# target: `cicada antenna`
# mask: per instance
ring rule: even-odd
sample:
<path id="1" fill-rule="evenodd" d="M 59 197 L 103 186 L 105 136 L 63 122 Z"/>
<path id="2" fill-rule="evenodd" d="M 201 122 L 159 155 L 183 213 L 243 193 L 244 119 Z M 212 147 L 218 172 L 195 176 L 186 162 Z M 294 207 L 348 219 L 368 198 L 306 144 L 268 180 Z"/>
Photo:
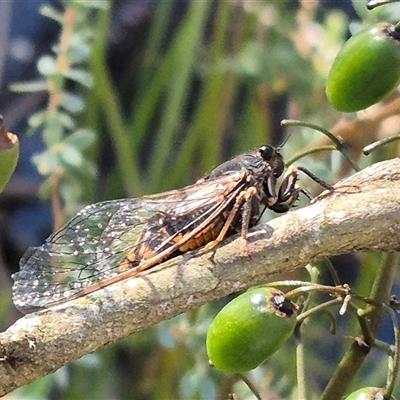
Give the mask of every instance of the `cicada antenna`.
<path id="1" fill-rule="evenodd" d="M 278 151 L 285 145 L 291 136 L 292 134 L 292 132 L 289 132 L 283 140 L 282 142 L 277 148 Z"/>

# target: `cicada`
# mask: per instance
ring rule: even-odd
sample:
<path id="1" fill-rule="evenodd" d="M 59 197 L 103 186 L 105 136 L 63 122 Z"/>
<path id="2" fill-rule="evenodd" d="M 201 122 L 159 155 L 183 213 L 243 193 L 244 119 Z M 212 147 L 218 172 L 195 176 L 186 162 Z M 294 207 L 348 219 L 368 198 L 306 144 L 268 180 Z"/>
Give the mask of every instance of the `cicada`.
<path id="1" fill-rule="evenodd" d="M 125 199 L 101 202 L 87 206 L 56 232 L 51 235 L 42 246 L 28 249 L 20 262 L 20 271 L 14 274 L 13 299 L 15 306 L 24 313 L 53 306 L 91 293 L 119 281 L 136 276 L 173 257 L 204 246 L 209 249 L 235 233 L 239 233 L 245 239 L 249 229 L 257 224 L 263 211 L 268 208 L 278 213 L 286 212 L 293 206 L 301 192 L 309 197 L 307 192 L 297 184 L 299 170 L 304 172 L 326 189 L 333 191 L 333 187 L 318 178 L 303 167 L 290 167 L 284 175 L 285 165 L 279 149 L 265 144 L 256 150 L 237 156 L 214 169 L 209 175 L 193 184 L 181 189 L 134 199 Z"/>

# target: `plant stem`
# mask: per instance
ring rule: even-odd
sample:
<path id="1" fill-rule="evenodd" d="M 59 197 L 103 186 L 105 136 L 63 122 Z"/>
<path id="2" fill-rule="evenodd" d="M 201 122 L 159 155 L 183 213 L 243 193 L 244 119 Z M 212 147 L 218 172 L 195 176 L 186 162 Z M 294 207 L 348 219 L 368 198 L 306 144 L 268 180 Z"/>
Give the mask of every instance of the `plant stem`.
<path id="1" fill-rule="evenodd" d="M 379 6 L 386 5 L 392 3 L 398 2 L 398 0 L 371 0 L 366 6 L 368 10 L 372 10 L 377 7 Z"/>
<path id="2" fill-rule="evenodd" d="M 399 350 L 400 342 L 400 335 L 399 328 L 395 311 L 389 306 L 385 306 L 386 309 L 389 314 L 392 321 L 393 328 L 394 334 L 394 339 L 395 343 L 392 347 L 393 351 L 389 359 L 388 368 L 388 373 L 387 384 L 385 392 L 385 398 L 390 398 L 394 390 L 396 381 L 398 376 L 400 365 L 400 348 Z"/>
<path id="3" fill-rule="evenodd" d="M 347 150 L 340 139 L 334 135 L 329 131 L 317 125 L 309 123 L 303 121 L 293 120 L 282 120 L 281 123 L 282 126 L 301 126 L 310 128 L 315 130 L 323 134 L 329 138 L 334 144 L 337 150 L 341 152 L 344 157 L 351 165 L 355 171 L 359 171 L 360 169 L 356 163 L 356 162 L 352 160 Z"/>
<path id="4" fill-rule="evenodd" d="M 313 148 L 297 154 L 293 157 L 287 160 L 285 163 L 286 166 L 289 166 L 294 163 L 298 160 L 308 155 L 323 151 L 334 151 L 338 149 L 333 145 L 325 145 L 315 148 Z"/>
<path id="5" fill-rule="evenodd" d="M 391 143 L 395 141 L 400 140 L 400 135 L 394 135 L 370 144 L 363 148 L 363 152 L 365 155 L 369 155 L 371 152 L 384 145 Z"/>
<path id="6" fill-rule="evenodd" d="M 286 293 L 285 297 L 287 300 L 291 300 L 299 296 L 304 293 L 317 292 L 322 292 L 327 293 L 338 296 L 346 296 L 349 292 L 349 288 L 344 286 L 335 287 L 317 284 L 305 286 L 294 289 L 287 293 Z"/>
<path id="7" fill-rule="evenodd" d="M 340 362 L 339 365 L 321 396 L 321 400 L 340 400 L 344 395 L 347 388 L 364 361 L 370 350 L 370 348 L 364 346 L 360 346 L 358 342 L 354 342 L 347 351 Z M 385 258 L 381 266 L 377 269 L 377 273 L 371 293 L 371 299 L 378 303 L 387 303 L 389 299 L 398 265 L 398 253 L 388 253 Z M 358 313 L 360 318 L 368 316 L 369 320 L 369 329 L 373 337 L 376 337 L 379 330 L 384 309 L 383 307 L 375 307 L 369 304 L 365 309 Z M 367 343 L 368 346 L 374 343 Z"/>
<path id="8" fill-rule="evenodd" d="M 306 371 L 305 352 L 306 354 L 304 343 L 301 338 L 300 331 L 301 327 L 299 327 L 299 336 L 296 348 L 296 353 L 297 387 L 297 397 L 300 399 L 304 399 L 309 398 L 307 395 L 306 375 Z"/>
<path id="9" fill-rule="evenodd" d="M 343 299 L 341 298 L 335 298 L 337 299 L 330 300 L 324 303 L 323 303 L 311 308 L 303 313 L 300 314 L 297 318 L 297 323 L 301 322 L 309 316 L 318 312 L 322 312 L 326 311 L 326 309 L 336 306 L 342 303 Z"/>
<path id="10" fill-rule="evenodd" d="M 253 393 L 257 400 L 262 400 L 261 396 L 258 391 L 258 390 L 254 384 L 245 374 L 240 373 L 235 375 L 244 382 L 248 387 L 252 393 Z"/>
<path id="11" fill-rule="evenodd" d="M 70 66 L 70 62 L 68 56 L 68 52 L 70 45 L 78 12 L 77 7 L 68 7 L 65 11 L 63 18 L 62 32 L 60 39 L 60 47 L 57 59 L 57 69 L 64 76 L 68 73 Z M 57 112 L 61 101 L 63 83 L 64 79 L 60 80 L 58 77 L 52 77 L 48 82 L 49 101 L 47 111 L 50 114 Z"/>

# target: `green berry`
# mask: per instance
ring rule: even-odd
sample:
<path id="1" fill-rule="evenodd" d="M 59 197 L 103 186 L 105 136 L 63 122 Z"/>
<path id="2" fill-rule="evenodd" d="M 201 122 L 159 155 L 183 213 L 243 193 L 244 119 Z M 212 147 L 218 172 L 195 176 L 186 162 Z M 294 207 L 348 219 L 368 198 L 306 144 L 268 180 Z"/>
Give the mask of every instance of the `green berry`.
<path id="1" fill-rule="evenodd" d="M 0 115 L 0 194 L 11 177 L 16 167 L 19 157 L 19 141 L 17 136 L 11 132 L 7 132 L 2 122 L 2 118 Z"/>
<path id="2" fill-rule="evenodd" d="M 284 293 L 276 289 L 263 287 L 250 290 L 239 296 L 226 305 L 218 314 L 210 326 L 207 335 L 207 351 L 210 361 L 217 369 L 229 373 L 236 373 L 248 371 L 257 367 L 279 349 L 289 338 L 292 334 L 296 324 L 297 307 L 285 299 Z"/>
<path id="3" fill-rule="evenodd" d="M 345 112 L 355 112 L 366 108 L 380 101 L 397 88 L 400 82 L 400 32 L 396 31 L 393 25 L 386 23 L 381 23 L 370 28 L 363 30 L 348 40 L 341 49 L 334 62 L 328 76 L 326 88 L 326 93 L 330 102 L 337 110 Z"/>
<path id="4" fill-rule="evenodd" d="M 384 395 L 384 389 L 375 387 L 366 387 L 361 389 L 360 389 L 350 394 L 345 400 L 384 400 L 383 393 Z M 395 400 L 392 396 L 390 399 Z"/>

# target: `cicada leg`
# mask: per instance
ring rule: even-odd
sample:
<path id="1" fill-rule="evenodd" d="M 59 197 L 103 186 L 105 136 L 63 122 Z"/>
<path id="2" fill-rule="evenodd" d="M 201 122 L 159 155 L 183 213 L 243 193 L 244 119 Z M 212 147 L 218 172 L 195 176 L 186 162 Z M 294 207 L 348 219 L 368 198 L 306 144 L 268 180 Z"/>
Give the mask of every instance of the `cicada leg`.
<path id="1" fill-rule="evenodd" d="M 208 243 L 205 247 L 208 251 L 213 248 L 224 240 L 228 231 L 231 227 L 241 207 L 243 206 L 242 216 L 241 237 L 246 240 L 251 217 L 251 199 L 255 196 L 257 196 L 257 189 L 254 187 L 250 187 L 250 188 L 239 193 L 236 200 L 234 205 L 230 211 L 228 216 L 221 230 L 215 240 Z"/>
<path id="2" fill-rule="evenodd" d="M 305 189 L 297 185 L 298 177 L 298 172 L 300 171 L 304 173 L 321 186 L 331 192 L 335 190 L 335 188 L 316 176 L 307 169 L 303 167 L 299 166 L 291 166 L 288 170 L 284 177 L 278 192 L 278 197 L 276 203 L 269 207 L 272 210 L 278 213 L 284 213 L 291 209 L 298 198 L 299 194 L 302 193 L 309 199 L 312 200 L 311 194 Z"/>
<path id="3" fill-rule="evenodd" d="M 284 213 L 292 208 L 300 193 L 304 193 L 308 198 L 309 196 L 308 192 L 307 192 L 297 185 L 298 177 L 298 171 L 296 167 L 291 167 L 287 172 L 284 177 L 280 186 L 277 197 L 277 201 L 272 205 L 268 207 L 275 212 L 280 213 Z"/>
<path id="4" fill-rule="evenodd" d="M 322 187 L 331 192 L 335 191 L 335 188 L 331 185 L 326 182 L 315 175 L 310 171 L 304 167 L 300 166 L 296 166 L 298 167 L 292 167 L 297 171 L 301 171 L 307 175 L 318 184 Z"/>

